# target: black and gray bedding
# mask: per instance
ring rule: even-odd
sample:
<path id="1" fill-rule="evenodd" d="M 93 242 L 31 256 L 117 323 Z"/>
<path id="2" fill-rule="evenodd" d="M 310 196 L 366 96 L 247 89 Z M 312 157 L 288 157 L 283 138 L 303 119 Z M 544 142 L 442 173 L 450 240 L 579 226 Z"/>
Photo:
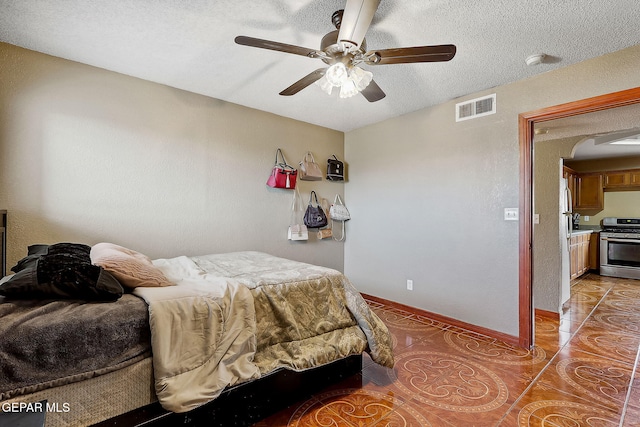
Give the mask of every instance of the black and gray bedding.
<path id="1" fill-rule="evenodd" d="M 150 335 L 147 306 L 140 298 L 125 293 L 120 283 L 107 271 L 91 262 L 89 255 L 91 246 L 72 243 L 60 243 L 53 245 L 33 245 L 28 248 L 28 254 L 11 269 L 15 274 L 4 279 L 0 285 L 0 359 L 0 400 L 64 384 L 78 381 L 119 369 L 150 355 Z"/>
<path id="2" fill-rule="evenodd" d="M 97 265 L 92 264 L 90 256 L 91 247 L 86 245 L 73 243 L 60 243 L 52 245 L 35 245 L 29 246 L 27 256 L 22 259 L 11 269 L 15 274 L 0 286 L 0 295 L 12 298 L 27 298 L 31 299 L 48 298 L 66 298 L 101 301 L 114 301 L 121 297 L 124 291 L 122 286 L 108 271 Z"/>

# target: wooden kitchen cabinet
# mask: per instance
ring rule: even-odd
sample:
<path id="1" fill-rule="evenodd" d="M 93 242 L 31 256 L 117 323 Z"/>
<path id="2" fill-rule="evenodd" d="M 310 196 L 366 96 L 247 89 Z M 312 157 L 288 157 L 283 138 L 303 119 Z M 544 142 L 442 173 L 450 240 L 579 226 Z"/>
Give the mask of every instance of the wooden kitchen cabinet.
<path id="1" fill-rule="evenodd" d="M 627 186 L 630 182 L 630 175 L 628 172 L 620 171 L 614 172 L 606 172 L 604 176 L 604 186 L 607 188 Z"/>
<path id="2" fill-rule="evenodd" d="M 582 234 L 572 235 L 570 239 L 569 249 L 570 253 L 570 276 L 572 280 L 586 273 L 590 267 L 590 254 L 589 250 L 590 246 L 590 238 L 592 233 L 584 233 Z"/>
<path id="3" fill-rule="evenodd" d="M 576 193 L 575 210 L 602 210 L 604 207 L 604 196 L 603 173 L 588 173 L 586 174 L 578 174 L 576 177 Z"/>
<path id="4" fill-rule="evenodd" d="M 636 169 L 631 170 L 609 171 L 604 173 L 604 188 L 610 190 L 639 189 L 640 187 L 640 170 Z"/>

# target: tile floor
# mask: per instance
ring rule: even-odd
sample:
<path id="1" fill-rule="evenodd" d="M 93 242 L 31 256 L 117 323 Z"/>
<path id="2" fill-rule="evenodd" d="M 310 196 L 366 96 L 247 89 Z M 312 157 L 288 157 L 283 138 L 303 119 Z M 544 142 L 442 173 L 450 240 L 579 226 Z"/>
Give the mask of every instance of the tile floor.
<path id="1" fill-rule="evenodd" d="M 640 280 L 610 278 L 588 274 L 572 283 L 572 299 L 559 321 L 536 316 L 536 344 L 534 350 L 526 351 L 475 333 L 431 320 L 422 316 L 370 301 L 371 307 L 385 322 L 393 336 L 396 365 L 393 369 L 382 368 L 365 356 L 362 374 L 357 375 L 254 425 L 254 427 L 355 427 L 374 426 L 401 427 L 416 426 L 469 427 L 473 426 L 616 427 L 640 426 L 640 372 L 636 372 L 640 342 Z"/>

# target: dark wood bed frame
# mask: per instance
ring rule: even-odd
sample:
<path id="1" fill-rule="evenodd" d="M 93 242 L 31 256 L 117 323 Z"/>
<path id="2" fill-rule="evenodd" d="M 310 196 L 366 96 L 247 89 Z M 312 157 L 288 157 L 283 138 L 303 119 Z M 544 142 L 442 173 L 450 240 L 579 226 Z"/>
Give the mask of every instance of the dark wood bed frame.
<path id="1" fill-rule="evenodd" d="M 119 427 L 148 426 L 159 427 L 190 426 L 224 427 L 231 426 L 250 426 L 267 417 L 293 404 L 307 399 L 328 386 L 361 372 L 362 366 L 362 355 L 354 355 L 317 368 L 299 372 L 283 369 L 274 372 L 259 379 L 228 388 L 218 398 L 189 412 L 178 414 L 165 411 L 157 402 L 129 412 L 94 425 L 94 427 Z"/>

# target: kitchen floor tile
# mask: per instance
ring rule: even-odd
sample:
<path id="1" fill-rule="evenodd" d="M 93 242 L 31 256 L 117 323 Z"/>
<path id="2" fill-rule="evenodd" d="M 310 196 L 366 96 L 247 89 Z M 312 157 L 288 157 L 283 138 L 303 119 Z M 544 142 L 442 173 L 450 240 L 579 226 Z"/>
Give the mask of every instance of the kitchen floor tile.
<path id="1" fill-rule="evenodd" d="M 609 328 L 604 328 L 601 324 L 591 323 L 584 326 L 571 338 L 570 347 L 594 354 L 595 355 L 615 360 L 632 364 L 634 363 L 640 344 L 640 335 L 635 336 L 621 331 L 614 331 Z"/>

